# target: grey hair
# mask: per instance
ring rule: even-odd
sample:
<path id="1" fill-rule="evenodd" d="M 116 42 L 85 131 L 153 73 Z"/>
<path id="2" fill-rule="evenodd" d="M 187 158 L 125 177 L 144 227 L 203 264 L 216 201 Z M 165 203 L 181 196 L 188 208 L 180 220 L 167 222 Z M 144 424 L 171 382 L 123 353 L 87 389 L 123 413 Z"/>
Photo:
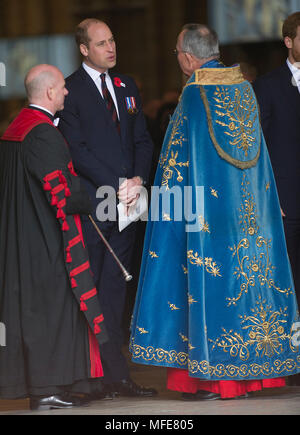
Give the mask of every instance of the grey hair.
<path id="1" fill-rule="evenodd" d="M 193 55 L 199 59 L 205 59 L 213 57 L 218 59 L 220 56 L 219 43 L 218 36 L 216 32 L 205 25 L 197 24 L 187 24 L 182 29 L 184 32 L 182 44 L 182 51 L 189 53 Z"/>

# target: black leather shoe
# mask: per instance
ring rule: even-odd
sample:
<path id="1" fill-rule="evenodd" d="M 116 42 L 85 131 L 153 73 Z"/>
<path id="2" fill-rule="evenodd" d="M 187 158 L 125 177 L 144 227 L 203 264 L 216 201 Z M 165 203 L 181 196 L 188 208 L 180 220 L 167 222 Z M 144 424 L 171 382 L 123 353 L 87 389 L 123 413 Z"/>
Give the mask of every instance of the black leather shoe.
<path id="1" fill-rule="evenodd" d="M 30 397 L 30 409 L 34 411 L 45 411 L 53 409 L 67 409 L 71 408 L 76 407 L 88 406 L 89 402 L 85 398 L 75 397 L 68 394 L 64 394 L 60 395 L 55 395 L 48 397 Z"/>
<path id="2" fill-rule="evenodd" d="M 197 399 L 197 393 L 182 393 L 181 395 L 181 399 L 184 401 L 196 401 Z"/>
<path id="3" fill-rule="evenodd" d="M 114 388 L 113 393 L 116 395 L 128 397 L 153 397 L 157 395 L 157 391 L 155 389 L 151 388 L 147 388 L 138 385 L 131 380 L 127 380 L 125 379 L 117 383 L 114 383 Z"/>
<path id="4" fill-rule="evenodd" d="M 218 400 L 222 397 L 220 395 L 206 391 L 199 390 L 198 392 L 194 394 L 190 393 L 182 393 L 181 398 L 185 401 L 211 401 Z"/>

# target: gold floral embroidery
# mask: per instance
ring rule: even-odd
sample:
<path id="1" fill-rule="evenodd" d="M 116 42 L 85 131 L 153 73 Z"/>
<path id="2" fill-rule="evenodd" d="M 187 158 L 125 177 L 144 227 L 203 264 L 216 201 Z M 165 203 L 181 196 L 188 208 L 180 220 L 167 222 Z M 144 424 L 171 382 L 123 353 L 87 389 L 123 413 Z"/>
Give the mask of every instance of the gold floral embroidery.
<path id="1" fill-rule="evenodd" d="M 181 333 L 179 335 L 181 338 L 183 342 L 187 342 L 190 340 L 188 338 Z"/>
<path id="2" fill-rule="evenodd" d="M 208 258 L 202 259 L 204 258 L 200 257 L 198 253 L 195 253 L 191 250 L 187 252 L 187 257 L 189 260 L 191 264 L 201 267 L 205 267 L 206 271 L 215 277 L 223 277 L 220 273 L 220 266 L 218 266 L 216 262 L 214 262 L 212 258 Z"/>
<path id="3" fill-rule="evenodd" d="M 220 119 L 216 119 L 216 123 L 228 129 L 223 133 L 233 139 L 229 142 L 232 146 L 244 151 L 245 157 L 248 157 L 249 148 L 252 148 L 256 141 L 254 135 L 256 128 L 256 122 L 257 118 L 256 109 L 256 103 L 254 99 L 249 85 L 243 87 L 242 91 L 236 87 L 234 98 L 230 97 L 229 89 L 224 87 L 217 86 L 214 99 L 216 103 L 215 107 L 218 109 L 214 111 Z"/>
<path id="4" fill-rule="evenodd" d="M 151 251 L 149 251 L 149 254 L 152 259 L 156 258 L 160 258 L 159 257 L 155 252 Z"/>
<path id="5" fill-rule="evenodd" d="M 150 333 L 143 328 L 137 327 L 137 329 L 141 335 L 146 334 Z"/>
<path id="6" fill-rule="evenodd" d="M 223 333 L 221 337 L 214 341 L 209 339 L 213 344 L 212 351 L 217 347 L 222 349 L 225 353 L 229 352 L 231 357 L 239 357 L 241 361 L 247 361 L 250 356 L 250 348 L 255 346 L 255 350 L 256 356 L 260 358 L 265 357 L 272 358 L 275 354 L 280 355 L 284 350 L 283 343 L 287 341 L 290 343 L 292 336 L 286 332 L 284 327 L 287 323 L 288 313 L 288 306 L 284 309 L 280 308 L 280 311 L 273 311 L 271 305 L 266 305 L 266 300 L 259 299 L 256 308 L 250 310 L 254 315 L 246 316 L 240 316 L 242 328 L 244 330 L 248 330 L 248 340 L 245 341 L 241 334 L 232 331 L 227 332 L 223 327 Z"/>
<path id="7" fill-rule="evenodd" d="M 198 219 L 199 222 L 201 227 L 201 232 L 208 233 L 210 233 L 210 229 L 209 225 L 205 220 L 203 216 L 199 216 Z"/>
<path id="8" fill-rule="evenodd" d="M 211 188 L 210 187 L 211 195 L 214 196 L 216 198 L 220 197 L 218 195 L 218 193 L 215 189 Z"/>
<path id="9" fill-rule="evenodd" d="M 253 235 L 258 233 L 259 227 L 257 223 L 256 205 L 254 199 L 253 195 L 248 191 L 248 187 L 250 183 L 246 180 L 245 175 L 242 182 L 242 196 L 244 201 L 240 210 L 241 215 L 240 218 L 240 224 L 242 227 L 243 232 L 247 235 L 253 236 Z"/>
<path id="10" fill-rule="evenodd" d="M 175 306 L 177 305 L 173 304 L 170 304 L 172 303 L 168 302 L 169 307 L 172 311 L 176 311 L 181 309 Z"/>
<path id="11" fill-rule="evenodd" d="M 238 265 L 235 270 L 234 274 L 237 280 L 242 280 L 239 294 L 234 298 L 227 298 L 228 306 L 236 306 L 237 302 L 242 298 L 243 294 L 247 294 L 251 287 L 260 286 L 261 288 L 265 286 L 288 296 L 295 292 L 290 288 L 282 289 L 276 285 L 271 275 L 275 269 L 271 262 L 270 255 L 271 241 L 258 234 L 259 228 L 257 223 L 256 206 L 253 196 L 248 191 L 249 182 L 246 181 L 246 176 L 244 175 L 242 183 L 242 196 L 244 200 L 243 204 L 240 210 L 240 224 L 244 233 L 246 233 L 246 237 L 233 247 L 228 248 L 233 252 L 233 257 L 237 257 Z M 259 253 L 251 258 L 245 251 L 251 248 L 255 242 L 256 251 L 262 250 Z M 252 237 L 257 236 L 254 241 Z"/>
<path id="12" fill-rule="evenodd" d="M 175 152 L 170 148 L 175 147 L 183 148 L 183 143 L 187 140 L 184 136 L 184 134 L 181 130 L 184 123 L 187 119 L 183 114 L 180 105 L 177 110 L 177 115 L 174 120 L 170 121 L 173 123 L 171 135 L 165 154 L 161 155 L 159 163 L 163 170 L 162 181 L 162 185 L 169 189 L 169 183 L 173 176 L 174 172 L 178 173 L 177 174 L 177 181 L 182 183 L 183 179 L 182 173 L 179 168 L 185 167 L 189 167 L 189 162 L 178 162 L 178 151 Z"/>
<path id="13" fill-rule="evenodd" d="M 162 186 L 167 186 L 165 187 L 169 188 L 169 182 L 175 171 L 177 174 L 177 181 L 181 183 L 184 179 L 181 172 L 178 168 L 187 167 L 189 166 L 189 162 L 185 162 L 185 163 L 181 162 L 177 162 L 178 154 L 178 150 L 175 154 L 172 150 L 171 153 L 171 158 L 170 158 L 167 166 L 164 171 L 163 176 Z"/>
<path id="14" fill-rule="evenodd" d="M 188 294 L 188 301 L 189 305 L 191 305 L 197 303 L 199 302 L 195 300 L 194 300 L 192 296 L 193 295 Z"/>
<path id="15" fill-rule="evenodd" d="M 241 92 L 237 87 L 234 100 L 230 99 L 229 90 L 218 86 L 216 93 L 216 105 L 219 110 L 216 111 L 217 116 L 223 119 L 227 117 L 227 123 L 217 120 L 218 124 L 229 128 L 224 133 L 233 139 L 230 143 L 238 149 L 241 149 L 247 157 L 249 149 L 253 147 L 255 140 L 252 136 L 256 128 L 257 121 L 256 108 L 256 103 L 249 85 L 244 85 Z M 200 94 L 204 105 L 208 120 L 208 126 L 211 139 L 214 146 L 219 156 L 232 165 L 240 169 L 248 169 L 257 165 L 261 152 L 261 137 L 259 137 L 256 156 L 251 160 L 246 161 L 234 158 L 231 154 L 225 151 L 219 143 L 215 134 L 214 123 L 212 116 L 211 109 L 207 96 L 205 88 L 200 85 Z"/>
<path id="16" fill-rule="evenodd" d="M 183 264 L 182 267 L 184 274 L 188 275 L 186 274 L 188 274 L 188 270 Z"/>

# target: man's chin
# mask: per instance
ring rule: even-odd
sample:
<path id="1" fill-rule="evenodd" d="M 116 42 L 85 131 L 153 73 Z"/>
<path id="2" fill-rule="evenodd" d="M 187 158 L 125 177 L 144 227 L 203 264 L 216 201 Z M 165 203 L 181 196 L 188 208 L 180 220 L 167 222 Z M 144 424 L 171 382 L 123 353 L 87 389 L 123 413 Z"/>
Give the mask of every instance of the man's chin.
<path id="1" fill-rule="evenodd" d="M 108 68 L 109 69 L 111 69 L 115 67 L 117 63 L 117 61 L 115 60 L 110 62 L 109 61 Z"/>

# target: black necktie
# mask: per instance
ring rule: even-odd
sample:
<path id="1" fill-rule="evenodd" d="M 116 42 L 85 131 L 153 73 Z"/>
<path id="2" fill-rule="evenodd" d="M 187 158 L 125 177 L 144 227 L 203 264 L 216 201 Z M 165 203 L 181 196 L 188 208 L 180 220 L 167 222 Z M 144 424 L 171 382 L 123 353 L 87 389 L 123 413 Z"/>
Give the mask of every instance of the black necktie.
<path id="1" fill-rule="evenodd" d="M 111 114 L 112 118 L 113 121 L 116 127 L 119 134 L 120 134 L 120 123 L 118 117 L 117 111 L 113 100 L 111 95 L 107 87 L 106 80 L 106 74 L 102 73 L 100 77 L 101 77 L 102 87 L 102 94 L 107 108 Z"/>

